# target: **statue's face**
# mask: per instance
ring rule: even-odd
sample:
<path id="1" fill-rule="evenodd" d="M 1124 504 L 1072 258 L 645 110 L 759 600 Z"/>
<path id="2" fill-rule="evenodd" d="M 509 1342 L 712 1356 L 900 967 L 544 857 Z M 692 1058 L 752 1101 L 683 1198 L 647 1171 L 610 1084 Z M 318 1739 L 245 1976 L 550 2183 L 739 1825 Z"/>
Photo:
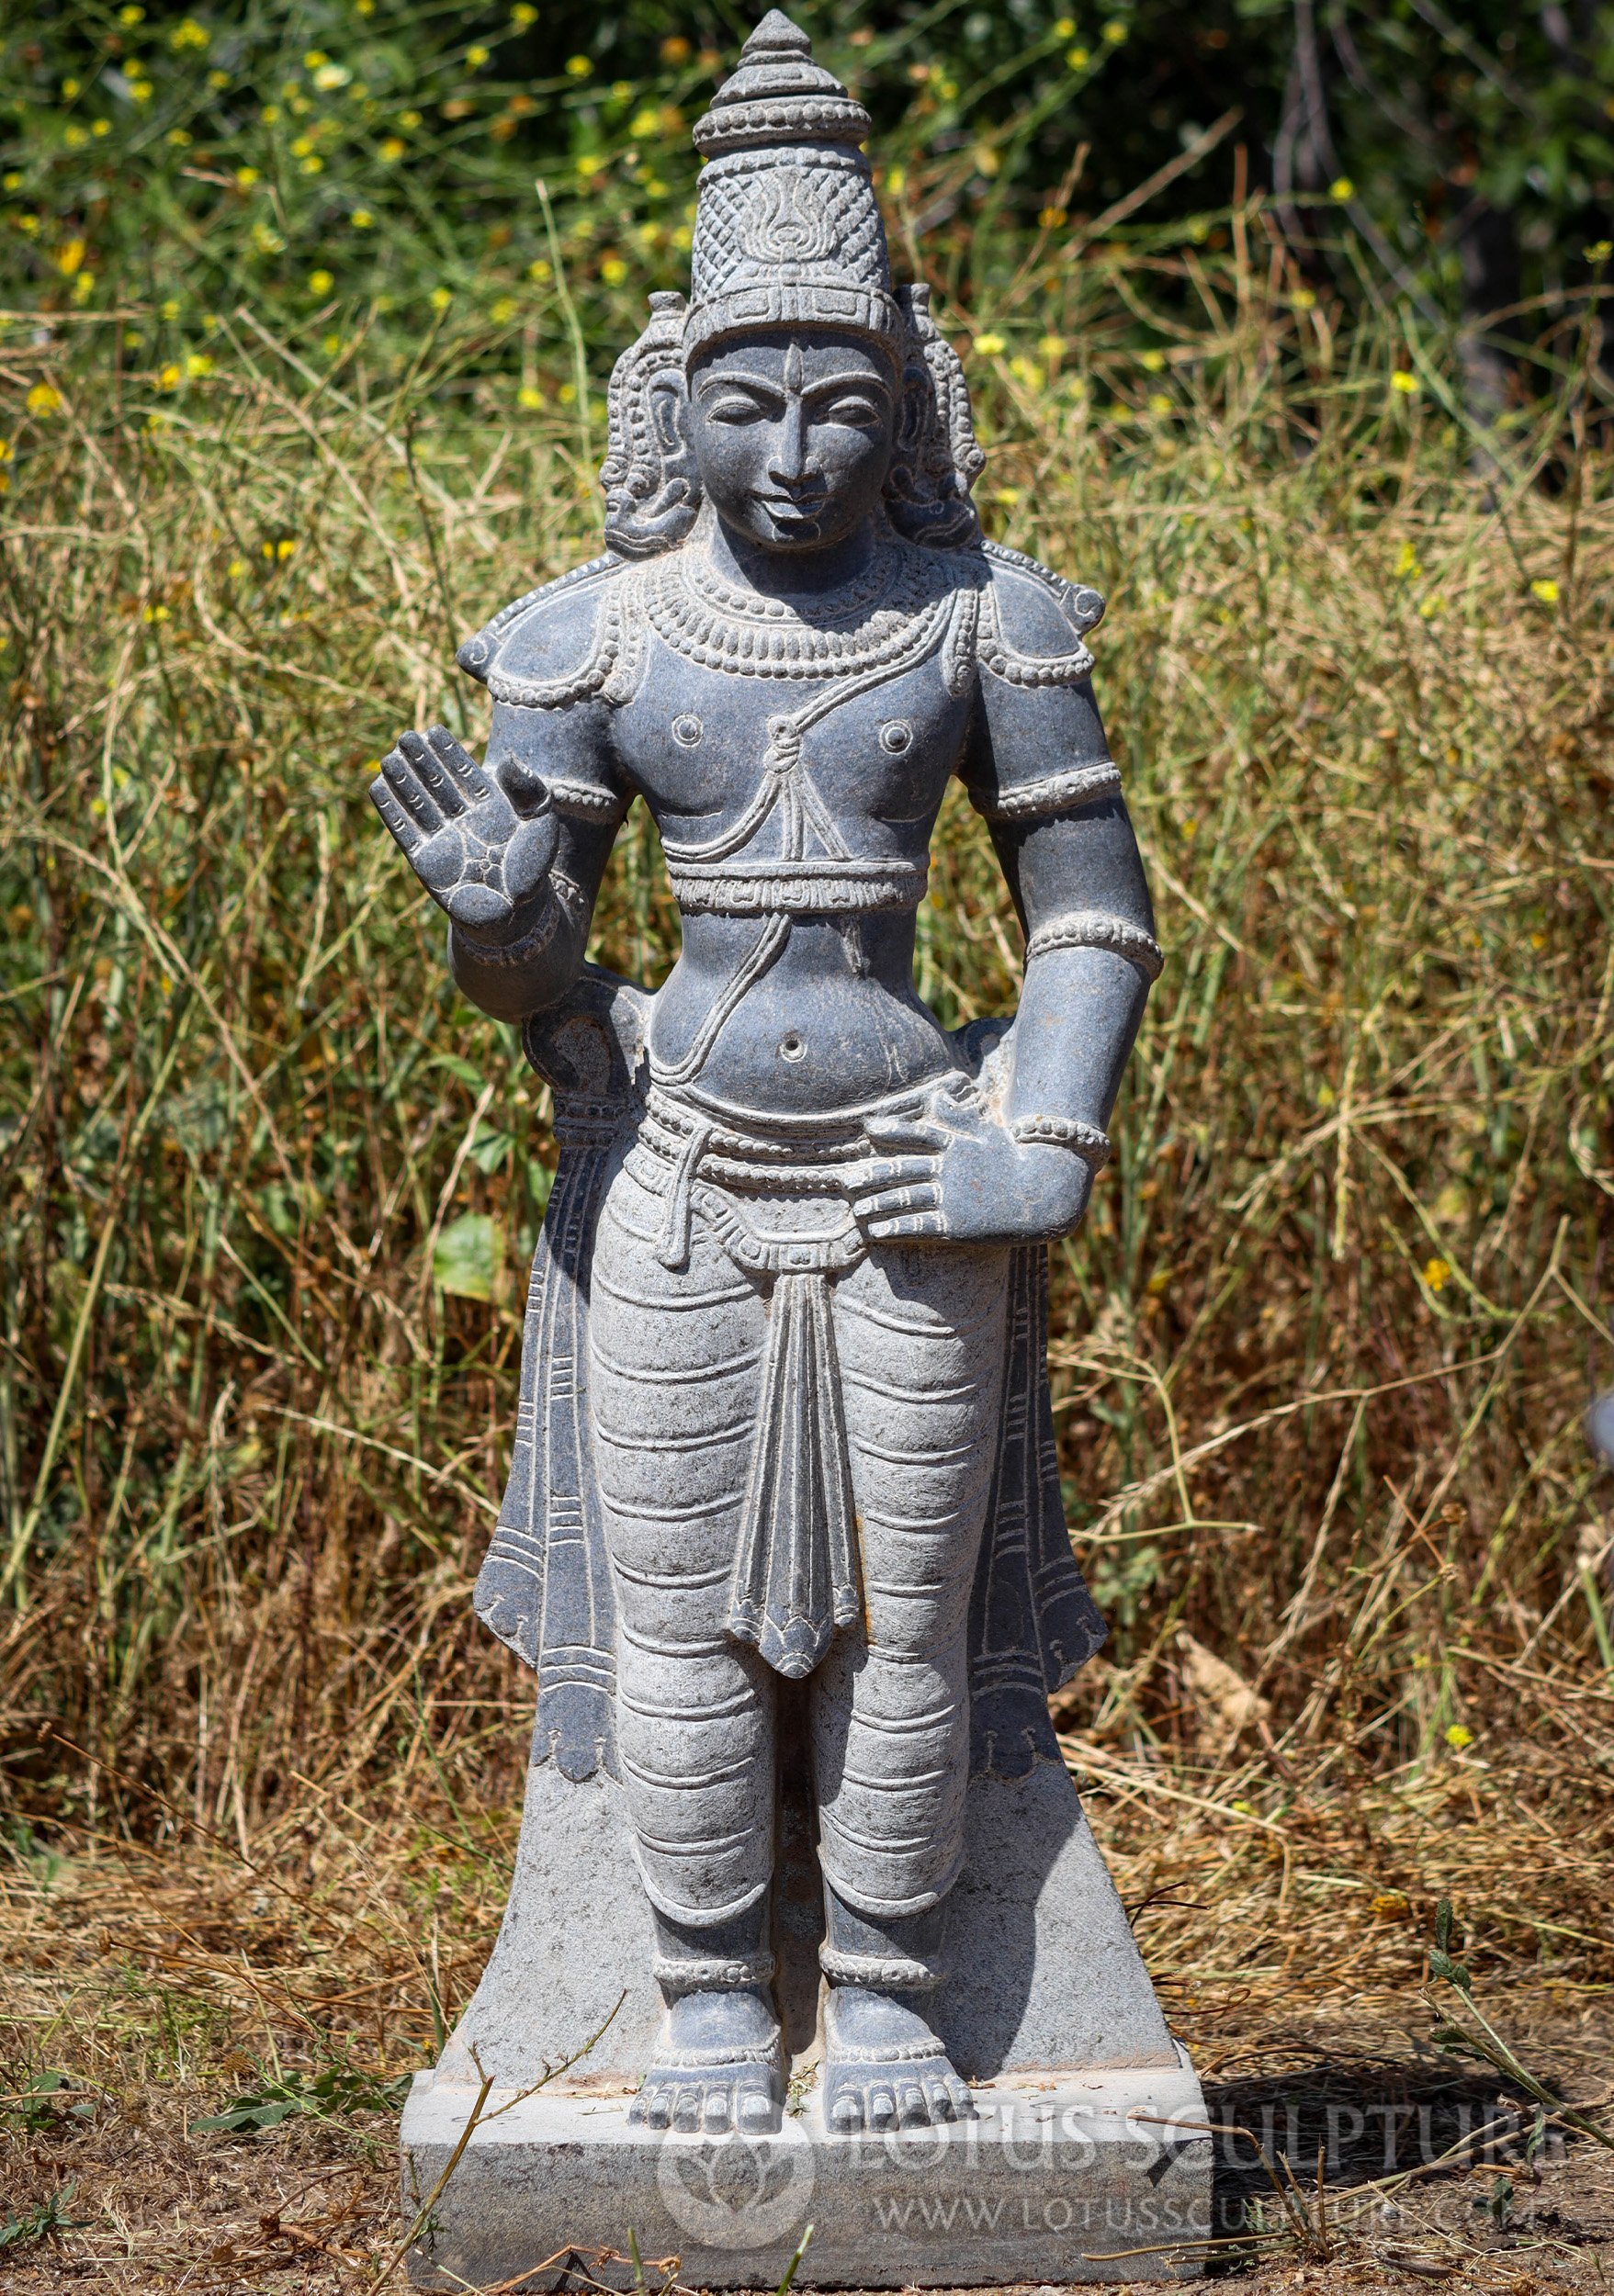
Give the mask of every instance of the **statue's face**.
<path id="1" fill-rule="evenodd" d="M 892 455 L 897 402 L 891 373 L 875 348 L 854 334 L 769 330 L 718 344 L 697 359 L 689 377 L 690 437 L 705 494 L 728 528 L 773 551 L 801 552 L 831 546 L 851 535 L 877 507 Z"/>

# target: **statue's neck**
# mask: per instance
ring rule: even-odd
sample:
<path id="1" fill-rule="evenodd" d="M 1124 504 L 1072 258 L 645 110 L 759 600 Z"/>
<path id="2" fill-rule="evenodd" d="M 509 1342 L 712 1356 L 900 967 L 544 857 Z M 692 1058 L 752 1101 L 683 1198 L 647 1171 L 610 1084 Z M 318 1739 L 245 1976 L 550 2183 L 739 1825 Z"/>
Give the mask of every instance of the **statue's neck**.
<path id="1" fill-rule="evenodd" d="M 868 566 L 876 546 L 875 521 L 867 520 L 849 536 L 824 548 L 798 551 L 770 550 L 735 533 L 710 512 L 687 546 L 704 550 L 718 578 L 766 595 L 783 598 L 816 596 L 841 588 L 858 578 Z"/>

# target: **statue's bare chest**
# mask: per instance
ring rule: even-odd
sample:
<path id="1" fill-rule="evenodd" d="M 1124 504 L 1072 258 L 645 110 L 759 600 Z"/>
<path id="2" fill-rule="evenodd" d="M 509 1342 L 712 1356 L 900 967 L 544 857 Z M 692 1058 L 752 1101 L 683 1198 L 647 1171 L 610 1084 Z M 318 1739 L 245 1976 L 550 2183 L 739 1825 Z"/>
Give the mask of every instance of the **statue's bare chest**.
<path id="1" fill-rule="evenodd" d="M 684 658 L 651 637 L 633 699 L 613 714 L 618 764 L 647 800 L 658 821 L 692 821 L 720 827 L 741 815 L 753 799 L 768 759 L 787 748 L 840 827 L 853 838 L 862 825 L 910 826 L 926 834 L 965 746 L 970 716 L 970 693 L 954 691 L 939 651 L 896 674 L 859 673 L 806 678 L 745 674 Z"/>

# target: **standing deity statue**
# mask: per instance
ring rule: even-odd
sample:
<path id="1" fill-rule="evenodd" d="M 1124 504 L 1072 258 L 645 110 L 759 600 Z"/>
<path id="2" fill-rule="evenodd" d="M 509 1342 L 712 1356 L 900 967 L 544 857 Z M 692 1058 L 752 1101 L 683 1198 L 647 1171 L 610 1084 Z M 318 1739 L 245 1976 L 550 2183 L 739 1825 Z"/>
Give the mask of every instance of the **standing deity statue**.
<path id="1" fill-rule="evenodd" d="M 869 118 L 780 13 L 768 15 L 694 134 L 702 155 L 689 298 L 664 292 L 610 385 L 605 555 L 506 607 L 458 655 L 494 704 L 482 763 L 441 728 L 400 738 L 372 792 L 387 827 L 448 919 L 453 977 L 484 1012 L 522 1024 L 528 1058 L 553 1087 L 560 1160 L 529 1294 L 514 1464 L 476 1606 L 538 1675 L 536 1762 L 569 1782 L 612 1781 L 649 1916 L 658 2020 L 628 2118 L 649 2130 L 778 2131 L 789 2073 L 775 1976 L 785 1739 L 796 1740 L 823 1904 L 818 2088 L 827 2133 L 909 2129 L 968 2117 L 972 2092 L 940 2026 L 972 1780 L 1059 1765 L 1046 1704 L 1102 1638 L 1063 1523 L 1045 1368 L 1046 1247 L 1082 1221 L 1121 1078 L 1160 958 L 1144 872 L 1089 680 L 1100 596 L 981 536 L 969 492 L 981 464 L 963 373 L 917 286 L 895 289 L 863 144 Z M 1027 947 L 1019 1012 L 948 1032 L 915 993 L 912 961 L 933 827 L 953 774 L 987 824 Z M 653 996 L 584 962 L 593 913 L 616 832 L 637 798 L 655 821 L 683 924 L 679 961 Z"/>

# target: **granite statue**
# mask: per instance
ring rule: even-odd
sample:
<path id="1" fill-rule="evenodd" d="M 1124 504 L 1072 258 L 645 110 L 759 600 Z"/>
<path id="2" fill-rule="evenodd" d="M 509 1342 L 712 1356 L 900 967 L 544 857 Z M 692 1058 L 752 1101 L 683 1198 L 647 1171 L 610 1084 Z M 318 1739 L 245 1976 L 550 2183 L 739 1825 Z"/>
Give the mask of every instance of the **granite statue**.
<path id="1" fill-rule="evenodd" d="M 476 1607 L 538 1677 L 534 1762 L 552 1856 L 606 1789 L 644 1908 L 648 1966 L 604 1973 L 653 1997 L 655 2023 L 615 2043 L 629 2130 L 773 2137 L 805 2042 L 825 2141 L 963 2124 L 992 2065 L 951 2036 L 946 1988 L 976 1955 L 964 1915 L 999 1879 L 971 1868 L 971 1788 L 1041 1779 L 1067 1835 L 1080 1824 L 1046 1705 L 1102 1638 L 1064 1525 L 1045 1367 L 1046 1246 L 1080 1226 L 1159 951 L 1144 871 L 1089 681 L 1100 595 L 981 535 L 970 489 L 981 467 L 964 374 L 918 286 L 894 287 L 866 157 L 867 117 L 777 11 L 763 20 L 694 135 L 703 155 L 688 296 L 662 292 L 610 384 L 604 555 L 506 606 L 458 654 L 493 703 L 481 760 L 440 726 L 400 737 L 372 790 L 380 816 L 447 924 L 453 978 L 481 1010 L 521 1026 L 527 1057 L 552 1086 L 560 1161 L 529 1293 L 514 1458 Z M 938 809 L 955 774 L 987 826 L 1026 946 L 1018 1012 L 949 1033 L 916 995 L 912 962 Z M 678 963 L 654 996 L 586 962 L 592 916 L 618 828 L 636 800 L 655 820 L 683 926 Z M 1083 1934 L 1123 1973 L 1136 2015 L 1105 2056 L 1102 2032 L 1079 2062 L 1179 2064 L 1110 1891 Z M 822 1882 L 812 1997 L 793 2047 L 779 1963 L 784 1865 Z M 515 1949 L 514 1899 L 496 1991 L 563 1913 L 557 1900 Z"/>

